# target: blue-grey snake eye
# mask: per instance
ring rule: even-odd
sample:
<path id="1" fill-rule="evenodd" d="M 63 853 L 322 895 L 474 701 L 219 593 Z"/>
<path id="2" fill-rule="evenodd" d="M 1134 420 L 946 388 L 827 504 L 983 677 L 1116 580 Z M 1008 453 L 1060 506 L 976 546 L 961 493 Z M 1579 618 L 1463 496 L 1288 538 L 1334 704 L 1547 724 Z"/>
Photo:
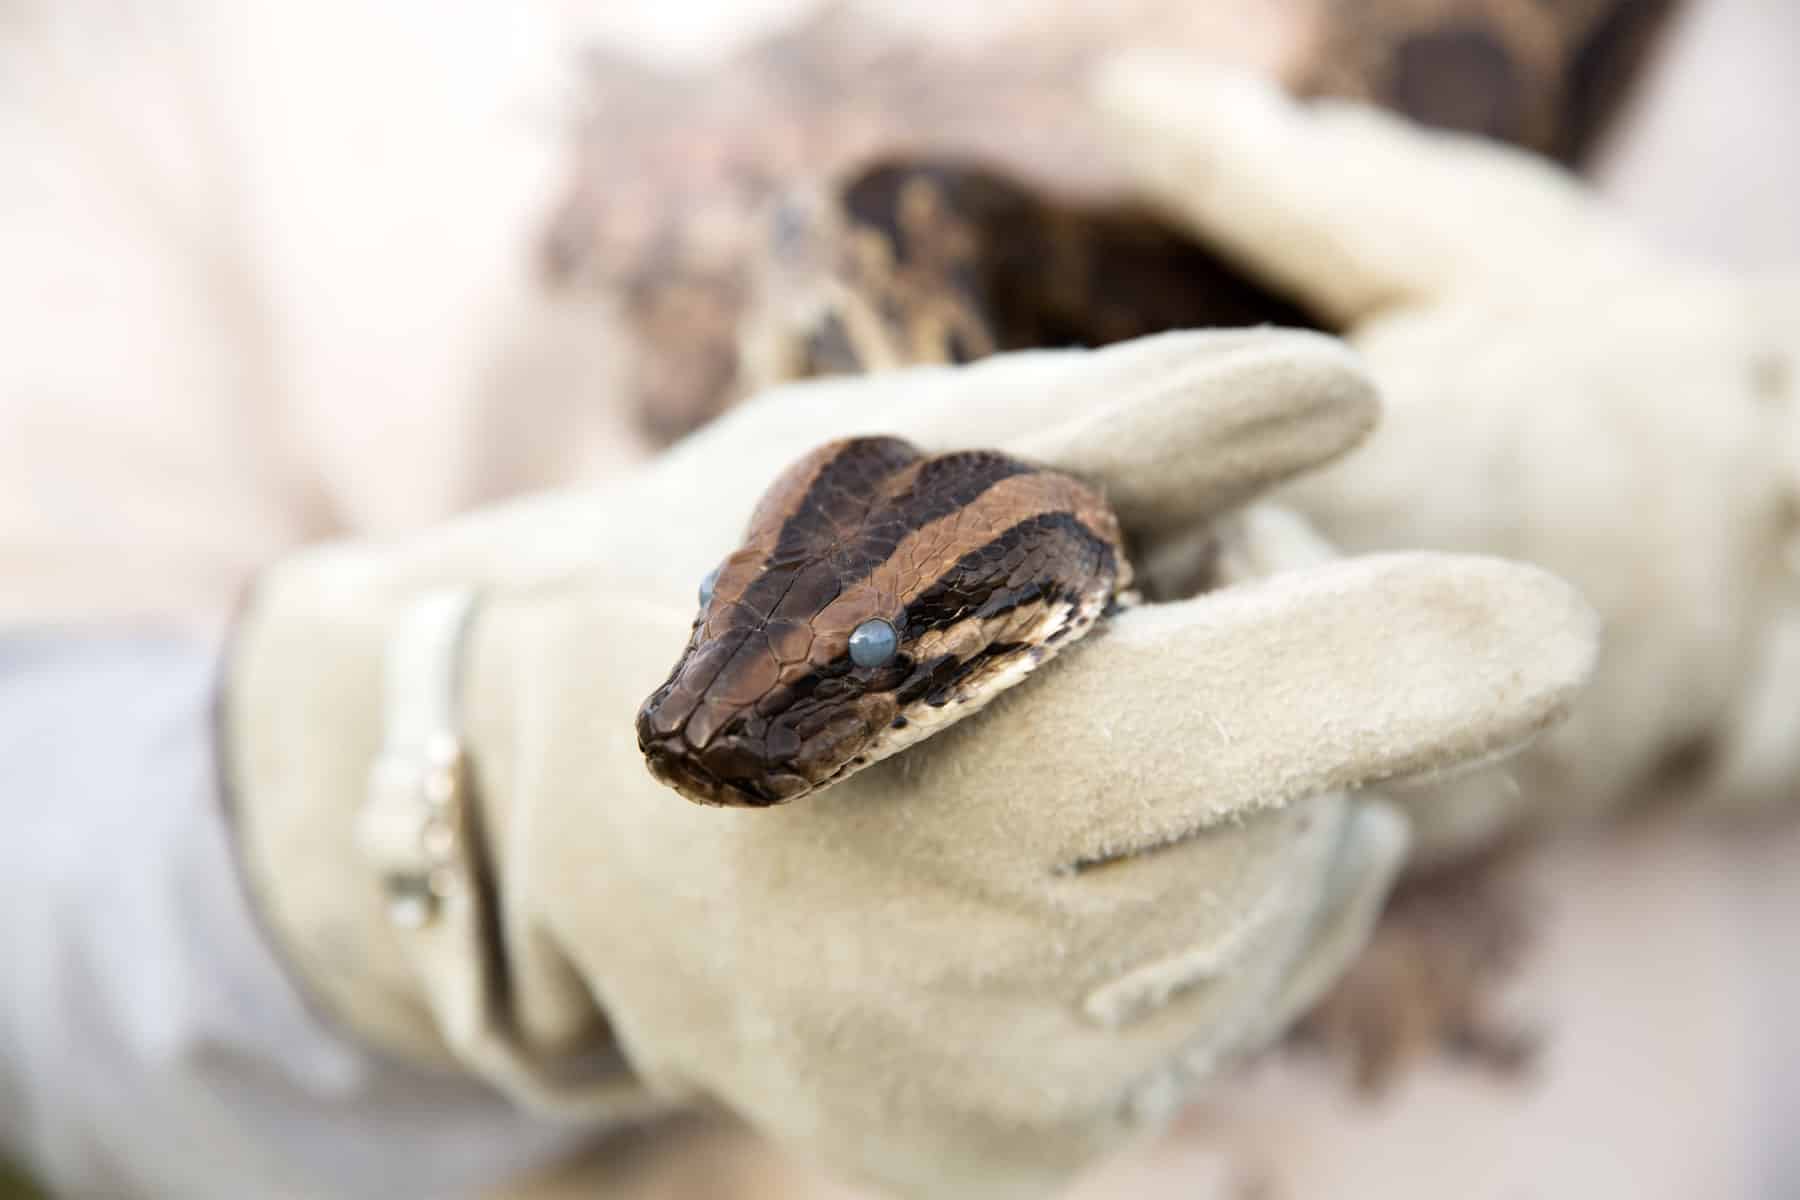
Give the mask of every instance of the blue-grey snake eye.
<path id="1" fill-rule="evenodd" d="M 698 595 L 699 606 L 703 609 L 708 606 L 713 595 L 719 573 L 719 568 L 714 568 L 704 576 L 699 586 Z"/>
<path id="2" fill-rule="evenodd" d="M 852 631 L 848 645 L 851 659 L 858 666 L 869 668 L 882 666 L 892 661 L 898 650 L 898 635 L 893 625 L 885 620 L 877 618 L 863 622 Z"/>

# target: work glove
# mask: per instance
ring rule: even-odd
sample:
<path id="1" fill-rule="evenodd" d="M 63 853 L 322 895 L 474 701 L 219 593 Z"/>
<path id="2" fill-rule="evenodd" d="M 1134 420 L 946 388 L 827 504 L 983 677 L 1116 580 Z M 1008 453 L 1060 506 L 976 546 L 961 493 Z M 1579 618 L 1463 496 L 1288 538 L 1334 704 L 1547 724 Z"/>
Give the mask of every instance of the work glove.
<path id="1" fill-rule="evenodd" d="M 904 1196 L 1035 1197 L 1123 1140 L 1155 1128 L 1219 1065 L 1266 1042 L 1335 978 L 1361 944 L 1406 847 L 1406 824 L 1366 784 L 1442 772 L 1505 754 L 1559 717 L 1590 666 L 1596 630 L 1574 591 L 1541 570 L 1486 558 L 1414 554 L 1339 561 L 1293 516 L 1245 504 L 1262 488 L 1344 451 L 1375 421 L 1376 401 L 1353 357 L 1323 335 L 1265 330 L 1170 334 L 1097 352 L 1049 352 L 784 388 L 741 407 L 616 486 L 481 512 L 409 544 L 328 546 L 277 566 L 256 587 L 233 643 L 222 698 L 225 775 L 248 885 L 301 985 L 348 1029 L 394 1053 L 475 1072 L 529 1105 L 602 1126 L 693 1105 L 723 1105 L 802 1154 Z M 702 576 L 735 546 L 756 498 L 788 463 L 827 438 L 895 433 L 930 451 L 993 446 L 1091 479 L 1108 494 L 1154 591 L 1198 595 L 1123 610 L 977 715 L 816 795 L 772 810 L 719 810 L 693 805 L 652 779 L 637 748 L 632 717 L 684 648 Z"/>
<path id="2" fill-rule="evenodd" d="M 1768 808 L 1800 797 L 1800 611 L 1794 604 L 1800 540 L 1800 280 L 1747 280 L 1676 260 L 1638 239 L 1572 176 L 1534 156 L 1469 137 L 1429 131 L 1352 102 L 1298 103 L 1258 79 L 1144 50 L 1108 62 L 1094 91 L 1124 165 L 1146 198 L 1251 274 L 1316 312 L 1360 350 L 1384 398 L 1383 428 L 1362 449 L 1281 493 L 1344 552 L 1423 547 L 1494 554 L 1541 564 L 1574 583 L 1603 616 L 1603 656 L 1574 716 L 1514 766 L 1519 788 L 1481 788 L 1456 803 L 1415 806 L 1421 859 L 1455 856 L 1522 828 L 1585 822 L 1671 788 L 1714 809 Z"/>

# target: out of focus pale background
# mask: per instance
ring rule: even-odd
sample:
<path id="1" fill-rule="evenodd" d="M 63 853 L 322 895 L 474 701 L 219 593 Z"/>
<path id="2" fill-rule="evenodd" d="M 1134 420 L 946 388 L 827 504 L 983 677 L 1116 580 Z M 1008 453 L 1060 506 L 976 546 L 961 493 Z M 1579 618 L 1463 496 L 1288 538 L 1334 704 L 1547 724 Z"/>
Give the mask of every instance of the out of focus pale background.
<path id="1" fill-rule="evenodd" d="M 618 474 L 671 432 L 645 413 L 628 315 L 587 265 L 558 269 L 554 231 L 594 193 L 643 191 L 642 158 L 595 159 L 609 88 L 644 87 L 663 138 L 718 128 L 703 99 L 717 75 L 764 40 L 819 16 L 817 0 L 717 0 L 656 5 L 220 0 L 13 0 L 0 10 L 0 625 L 103 621 L 216 629 L 252 571 L 305 541 L 343 533 L 397 534 L 507 494 Z M 1800 937 L 1777 962 L 1737 935 L 1746 923 L 1793 929 L 1800 905 L 1795 832 L 1699 841 L 1650 824 L 1550 850 L 1519 871 L 1550 912 L 1547 939 L 1521 986 L 1554 1021 L 1555 1051 L 1526 1092 L 1426 1062 L 1377 1102 L 1326 1080 L 1312 1064 L 1276 1062 L 1079 1191 L 1079 1196 L 1773 1196 L 1800 1194 L 1800 1064 L 1750 1080 L 1760 1034 L 1800 1014 Z M 1634 225 L 1673 249 L 1747 272 L 1800 266 L 1800 5 L 1790 0 L 1689 0 L 1674 14 L 1588 172 Z M 928 1 L 908 6 L 851 3 L 857 22 L 1003 66 L 1024 32 L 1086 21 L 1122 45 L 1178 18 L 1182 41 L 1243 64 L 1283 71 L 1308 53 L 1320 4 L 1294 0 L 1069 5 Z M 667 1129 L 614 1151 L 606 1194 L 635 1197 L 848 1197 L 733 1128 Z M 1418 1164 L 1401 1185 L 1383 1172 L 1398 1155 Z M 1557 1190 L 1536 1186 L 1552 1159 Z"/>

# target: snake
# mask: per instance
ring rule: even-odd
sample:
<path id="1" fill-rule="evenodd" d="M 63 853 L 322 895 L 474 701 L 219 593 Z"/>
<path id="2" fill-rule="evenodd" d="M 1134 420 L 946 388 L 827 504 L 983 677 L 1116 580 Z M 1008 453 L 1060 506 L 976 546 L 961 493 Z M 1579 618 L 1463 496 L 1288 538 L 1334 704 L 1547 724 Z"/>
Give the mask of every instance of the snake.
<path id="1" fill-rule="evenodd" d="M 1098 489 L 1072 476 L 991 449 L 929 454 L 897 437 L 871 436 L 836 440 L 810 451 L 784 470 L 756 505 L 741 544 L 703 579 L 689 642 L 667 679 L 643 702 L 636 719 L 637 740 L 653 776 L 690 800 L 707 805 L 762 808 L 814 794 L 976 712 L 1083 635 L 1130 595 L 1132 572 L 1119 522 Z"/>
<path id="2" fill-rule="evenodd" d="M 652 775 L 691 801 L 717 806 L 770 807 L 822 790 L 979 710 L 1136 595 L 1118 521 L 1094 486 L 989 449 L 930 455 L 896 438 L 833 441 L 783 471 L 755 509 L 741 544 L 704 582 L 686 649 L 637 714 L 637 738 Z M 1164 330 L 1266 324 L 1334 330 L 1323 316 L 1249 277 L 1221 254 L 1139 203 L 1054 186 L 1001 160 L 909 149 L 793 179 L 766 207 L 748 277 L 732 340 L 741 395 L 790 379 L 972 361 L 1006 350 L 1109 345 Z M 1619 88 L 1589 83 L 1605 75 L 1594 63 L 1634 63 L 1671 0 L 1584 0 L 1556 13 L 1521 0 L 1371 0 L 1341 8 L 1307 90 L 1379 99 L 1419 119 L 1575 156 Z M 684 362 L 695 352 L 694 306 L 670 327 Z M 836 108 L 816 103 L 801 110 L 800 125 Z"/>

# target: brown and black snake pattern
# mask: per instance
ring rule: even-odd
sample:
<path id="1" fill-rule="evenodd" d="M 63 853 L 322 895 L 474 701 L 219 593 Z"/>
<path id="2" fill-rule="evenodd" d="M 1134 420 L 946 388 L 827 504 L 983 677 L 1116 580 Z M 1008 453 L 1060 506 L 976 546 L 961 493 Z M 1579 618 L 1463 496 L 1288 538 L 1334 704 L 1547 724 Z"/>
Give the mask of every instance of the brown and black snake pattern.
<path id="1" fill-rule="evenodd" d="M 928 456 L 895 437 L 831 441 L 783 472 L 753 513 L 742 545 L 721 564 L 696 618 L 687 648 L 666 681 L 644 702 L 637 719 L 637 737 L 653 774 L 689 799 L 706 804 L 760 807 L 786 802 L 835 782 L 967 715 L 1086 631 L 1131 579 L 1117 520 L 1096 491 L 1079 481 L 996 452 L 974 451 Z M 884 662 L 861 666 L 851 655 L 852 633 L 871 622 L 893 633 L 893 654 Z"/>

